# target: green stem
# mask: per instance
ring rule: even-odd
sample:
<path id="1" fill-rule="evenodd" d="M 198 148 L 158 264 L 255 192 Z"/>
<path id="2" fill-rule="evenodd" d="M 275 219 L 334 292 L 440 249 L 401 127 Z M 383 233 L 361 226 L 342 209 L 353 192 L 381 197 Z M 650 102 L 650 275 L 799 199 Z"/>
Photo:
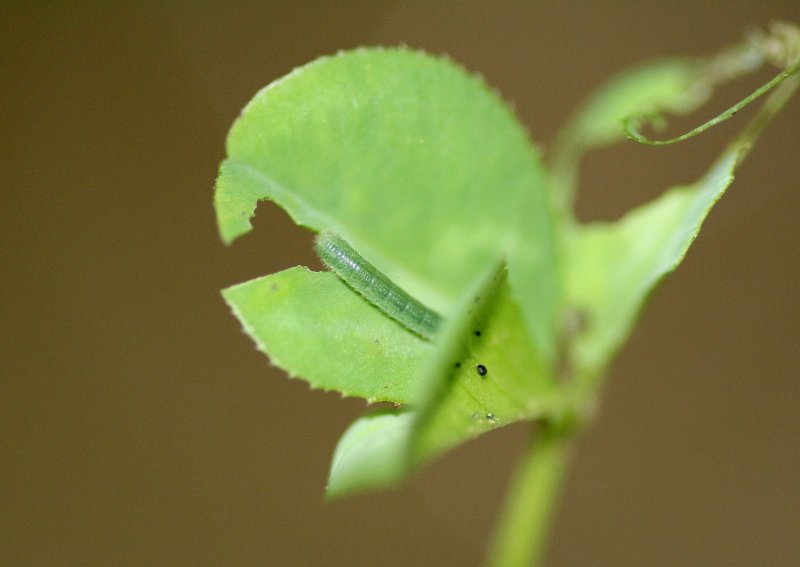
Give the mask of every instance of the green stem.
<path id="1" fill-rule="evenodd" d="M 528 567 L 539 564 L 546 549 L 547 536 L 564 473 L 573 430 L 545 421 L 532 436 L 516 472 L 504 506 L 489 558 L 489 567 Z"/>
<path id="2" fill-rule="evenodd" d="M 639 127 L 643 119 L 642 117 L 630 117 L 624 121 L 625 132 L 629 138 L 646 145 L 657 146 L 668 145 L 680 142 L 693 137 L 737 114 L 738 111 L 769 92 L 790 77 L 800 71 L 800 61 L 784 70 L 767 83 L 742 100 L 720 114 L 703 124 L 682 135 L 666 140 L 652 140 L 639 132 Z"/>
<path id="3" fill-rule="evenodd" d="M 774 119 L 793 96 L 800 86 L 800 76 L 793 76 L 774 91 L 767 99 L 757 113 L 729 147 L 738 149 L 739 153 L 738 160 L 739 164 L 745 158 L 763 129 Z"/>

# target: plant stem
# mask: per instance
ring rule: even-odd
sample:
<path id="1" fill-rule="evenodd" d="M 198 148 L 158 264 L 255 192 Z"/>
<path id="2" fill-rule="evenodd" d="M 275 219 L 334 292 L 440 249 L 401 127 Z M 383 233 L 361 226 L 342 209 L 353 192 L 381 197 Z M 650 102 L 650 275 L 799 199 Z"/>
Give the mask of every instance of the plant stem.
<path id="1" fill-rule="evenodd" d="M 666 140 L 653 140 L 641 134 L 638 130 L 642 117 L 632 117 L 625 120 L 625 131 L 629 138 L 646 145 L 657 146 L 668 145 L 680 142 L 693 137 L 722 122 L 732 117 L 740 110 L 762 96 L 768 93 L 784 81 L 800 71 L 800 62 L 797 62 L 774 77 L 771 81 L 759 88 L 748 96 L 720 114 L 703 124 L 682 135 Z"/>
<path id="2" fill-rule="evenodd" d="M 539 564 L 544 554 L 551 520 L 564 474 L 570 443 L 574 429 L 550 422 L 542 422 L 531 438 L 513 479 L 496 532 L 488 563 L 490 567 L 528 567 Z"/>

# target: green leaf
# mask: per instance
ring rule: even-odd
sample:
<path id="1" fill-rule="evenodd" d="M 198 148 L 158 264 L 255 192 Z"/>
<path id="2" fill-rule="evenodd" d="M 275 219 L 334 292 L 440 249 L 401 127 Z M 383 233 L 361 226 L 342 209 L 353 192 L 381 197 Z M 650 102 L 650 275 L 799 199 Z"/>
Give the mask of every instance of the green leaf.
<path id="1" fill-rule="evenodd" d="M 788 77 L 796 69 L 786 71 L 744 100 L 749 101 L 779 85 L 766 99 L 760 111 L 744 128 L 705 175 L 694 184 L 670 190 L 654 201 L 630 212 L 617 222 L 580 225 L 570 218 L 562 226 L 562 253 L 564 273 L 565 312 L 561 320 L 582 320 L 583 324 L 565 332 L 566 356 L 570 372 L 589 385 L 596 379 L 627 337 L 647 296 L 664 276 L 679 265 L 709 212 L 733 180 L 734 171 L 747 154 L 762 130 L 792 96 L 797 87 L 797 77 Z M 762 63 L 763 57 L 757 42 L 747 41 L 705 60 L 681 63 L 677 61 L 651 64 L 623 75 L 598 93 L 564 132 L 567 139 L 555 161 L 562 201 L 570 191 L 564 180 L 575 179 L 571 169 L 576 166 L 580 151 L 589 147 L 613 142 L 623 137 L 622 118 L 665 110 L 674 113 L 689 113 L 706 100 L 716 85 L 753 70 Z"/>
<path id="2" fill-rule="evenodd" d="M 555 313 L 557 301 L 554 231 L 540 160 L 511 111 L 481 82 L 450 61 L 405 49 L 361 49 L 314 61 L 263 89 L 245 108 L 227 138 L 227 158 L 221 167 L 215 197 L 220 232 L 227 243 L 251 229 L 250 220 L 258 200 L 271 199 L 287 210 L 296 223 L 318 231 L 331 230 L 345 238 L 369 262 L 412 295 L 447 318 L 463 293 L 465 282 L 473 281 L 498 255 L 508 259 L 511 283 L 526 319 L 527 328 L 544 357 L 552 356 Z"/>
<path id="3" fill-rule="evenodd" d="M 383 488 L 396 484 L 404 478 L 408 470 L 406 457 L 408 439 L 413 420 L 413 413 L 385 410 L 359 417 L 345 432 L 337 445 L 331 466 L 326 494 L 328 498 L 337 498 L 356 492 Z"/>
<path id="4" fill-rule="evenodd" d="M 254 339 L 259 349 L 269 354 L 273 363 L 286 371 L 291 376 L 301 377 L 316 388 L 340 391 L 343 395 L 363 397 L 370 401 L 389 401 L 409 404 L 420 387 L 417 383 L 422 375 L 421 370 L 424 361 L 432 352 L 432 345 L 406 330 L 355 293 L 333 274 L 328 272 L 320 273 L 297 267 L 231 287 L 223 291 L 224 297 L 248 334 Z"/>
<path id="5" fill-rule="evenodd" d="M 586 151 L 626 139 L 623 122 L 629 116 L 662 111 L 685 112 L 702 103 L 708 94 L 704 89 L 692 89 L 698 78 L 698 62 L 681 59 L 671 59 L 644 64 L 622 72 L 592 94 L 583 106 L 576 111 L 558 136 L 551 157 L 552 169 L 555 191 L 553 197 L 561 210 L 569 210 L 572 204 L 580 159 Z"/>
<path id="6" fill-rule="evenodd" d="M 504 270 L 499 272 L 495 267 L 484 277 L 464 299 L 457 316 L 452 318 L 442 332 L 438 348 L 427 366 L 427 378 L 420 382 L 425 391 L 410 442 L 410 463 L 417 465 L 437 456 L 447 449 L 491 430 L 523 420 L 533 419 L 552 413 L 563 405 L 554 377 L 530 341 L 521 312 L 511 293 Z"/>
<path id="7" fill-rule="evenodd" d="M 568 211 L 573 201 L 579 162 L 585 152 L 623 140 L 627 137 L 625 126 L 626 120 L 647 117 L 658 126 L 663 126 L 663 114 L 684 115 L 693 112 L 708 101 L 715 87 L 752 71 L 762 65 L 763 57 L 757 45 L 750 39 L 707 58 L 668 59 L 646 63 L 622 72 L 592 94 L 583 106 L 576 111 L 559 134 L 550 160 L 554 187 L 553 198 L 559 211 Z"/>
<path id="8" fill-rule="evenodd" d="M 455 316 L 448 321 L 437 340 L 437 348 L 420 371 L 418 405 L 401 413 L 370 415 L 356 421 L 343 436 L 335 453 L 328 487 L 335 496 L 390 486 L 404 480 L 421 466 L 457 445 L 499 427 L 544 416 L 557 418 L 574 406 L 558 386 L 530 342 L 520 310 L 511 295 L 505 272 L 494 268 L 474 286 L 461 303 Z M 478 372 L 478 364 L 487 369 L 484 375 Z"/>
<path id="9" fill-rule="evenodd" d="M 565 137 L 584 148 L 595 147 L 619 141 L 626 137 L 622 126 L 624 119 L 632 115 L 659 112 L 683 113 L 693 110 L 708 98 L 709 92 L 692 88 L 698 79 L 698 61 L 685 59 L 670 59 L 649 63 L 626 70 L 599 89 L 575 115 L 565 128 Z"/>
<path id="10" fill-rule="evenodd" d="M 731 183 L 739 154 L 739 149 L 729 149 L 703 178 L 691 185 L 670 190 L 654 201 L 630 212 L 617 222 L 577 225 L 567 232 L 564 249 L 566 274 L 565 280 L 567 303 L 579 311 L 586 327 L 575 337 L 571 359 L 578 374 L 597 376 L 627 337 L 647 296 L 662 278 L 677 267 L 685 255 L 711 208 Z"/>

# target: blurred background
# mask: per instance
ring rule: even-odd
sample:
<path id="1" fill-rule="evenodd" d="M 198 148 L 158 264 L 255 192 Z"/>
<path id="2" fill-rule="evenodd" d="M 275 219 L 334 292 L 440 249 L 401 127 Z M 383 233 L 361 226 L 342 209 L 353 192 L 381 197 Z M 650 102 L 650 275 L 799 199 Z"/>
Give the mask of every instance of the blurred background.
<path id="1" fill-rule="evenodd" d="M 211 192 L 228 127 L 256 90 L 316 56 L 362 45 L 409 45 L 448 55 L 481 74 L 511 102 L 537 144 L 546 149 L 571 110 L 600 82 L 628 65 L 663 56 L 708 54 L 739 40 L 743 30 L 778 17 L 800 22 L 800 2 L 700 1 L 690 2 L 263 2 L 5 2 L 0 9 L 2 168 L 2 331 L 0 341 L 0 555 L 4 565 L 478 565 L 527 429 L 516 426 L 492 433 L 445 456 L 401 489 L 325 504 L 323 494 L 331 452 L 347 424 L 366 409 L 362 401 L 316 392 L 269 366 L 221 301 L 220 288 L 298 264 L 317 266 L 309 235 L 271 204 L 259 206 L 254 232 L 226 249 L 216 233 Z M 579 442 L 557 515 L 547 565 L 796 565 L 800 552 L 800 296 L 797 285 L 800 274 L 800 97 L 772 124 L 709 219 L 681 268 L 657 291 L 638 329 L 613 366 L 596 423 Z M 583 219 L 612 219 L 675 184 L 693 181 L 702 173 L 740 123 L 730 122 L 693 141 L 660 150 L 628 143 L 590 155 L 583 170 L 579 212 Z M 675 134 L 700 122 L 768 80 L 773 69 L 726 87 L 701 114 L 674 123 Z"/>

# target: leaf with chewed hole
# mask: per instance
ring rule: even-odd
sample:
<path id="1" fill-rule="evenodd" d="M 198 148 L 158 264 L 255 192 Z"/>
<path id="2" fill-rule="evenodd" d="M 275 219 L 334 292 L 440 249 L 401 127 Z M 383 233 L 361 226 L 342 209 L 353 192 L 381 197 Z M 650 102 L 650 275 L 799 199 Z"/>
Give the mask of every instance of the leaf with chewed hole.
<path id="1" fill-rule="evenodd" d="M 227 157 L 220 168 L 214 201 L 222 240 L 230 242 L 251 229 L 250 219 L 259 200 L 270 199 L 286 210 L 297 224 L 319 231 L 331 230 L 351 244 L 368 262 L 420 302 L 447 318 L 463 294 L 465 287 L 499 255 L 508 259 L 510 280 L 534 344 L 546 359 L 553 357 L 557 301 L 554 225 L 541 163 L 522 126 L 505 103 L 480 80 L 446 58 L 404 48 L 364 48 L 319 59 L 296 70 L 259 92 L 243 110 L 227 138 Z"/>

